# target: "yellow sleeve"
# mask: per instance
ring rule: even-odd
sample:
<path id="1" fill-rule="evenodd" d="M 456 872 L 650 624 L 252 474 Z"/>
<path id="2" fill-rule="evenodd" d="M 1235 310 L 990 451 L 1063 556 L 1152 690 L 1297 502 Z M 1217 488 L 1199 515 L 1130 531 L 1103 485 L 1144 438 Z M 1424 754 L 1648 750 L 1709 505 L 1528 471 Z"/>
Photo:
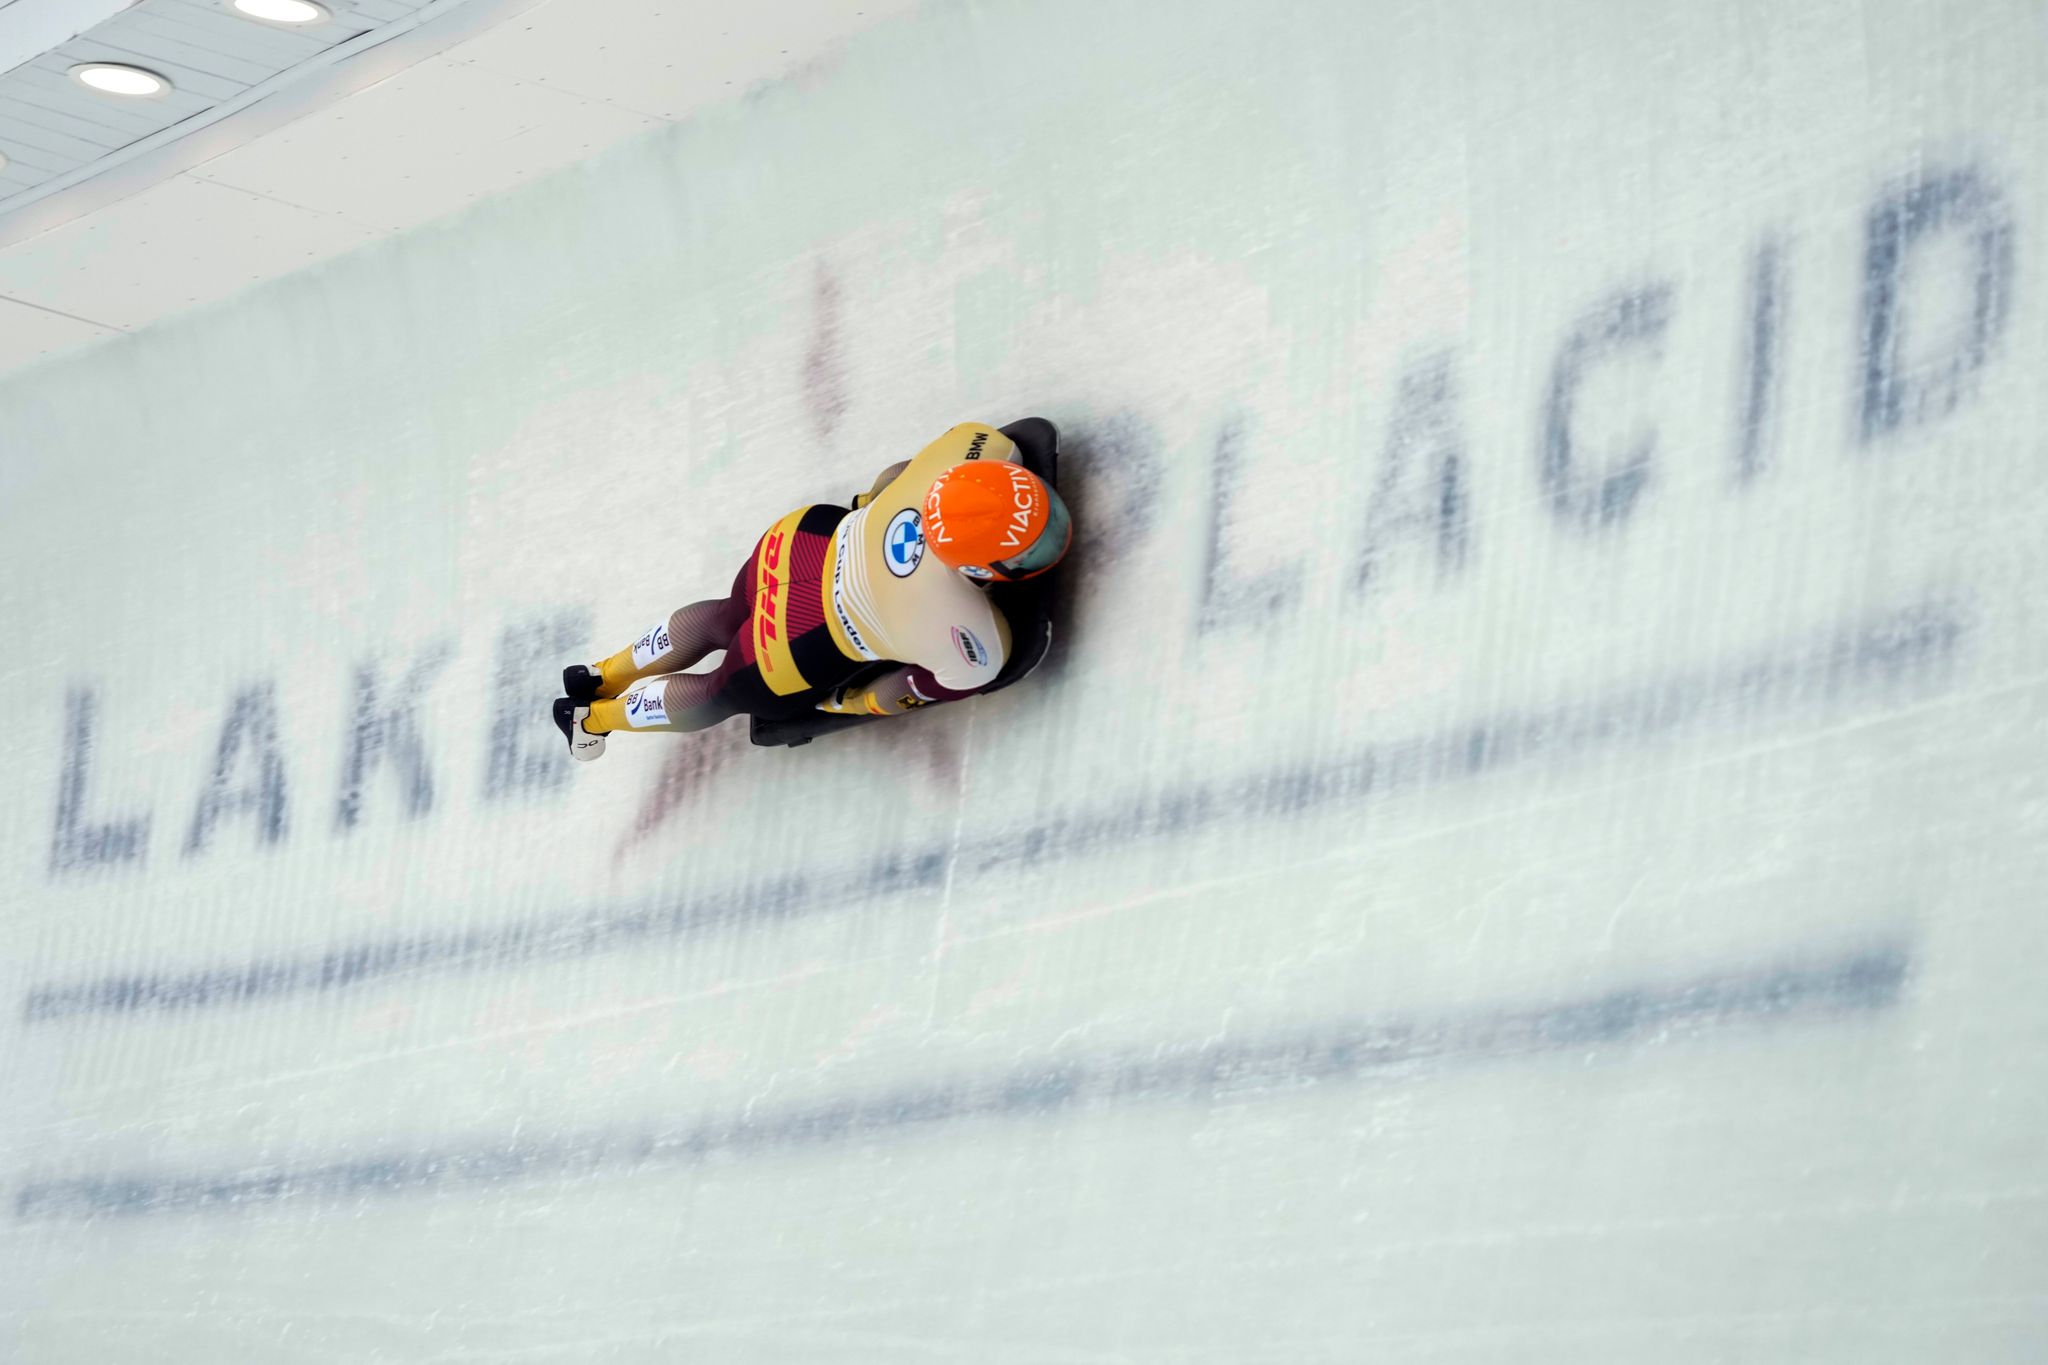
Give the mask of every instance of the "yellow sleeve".
<path id="1" fill-rule="evenodd" d="M 854 509 L 865 507 L 886 489 L 908 466 L 909 461 L 899 461 L 887 468 L 878 476 L 869 491 L 856 495 L 852 504 Z"/>
<path id="2" fill-rule="evenodd" d="M 995 656 L 996 669 L 981 686 L 968 691 L 957 691 L 940 682 L 929 669 L 917 666 L 903 666 L 887 672 L 857 691 L 849 689 L 835 691 L 817 704 L 817 709 L 837 714 L 863 714 L 875 716 L 894 716 L 930 705 L 940 704 L 975 695 L 998 676 L 1012 646 L 1008 622 L 1000 611 L 993 611 L 994 632 L 1000 653 Z"/>
<path id="3" fill-rule="evenodd" d="M 818 709 L 836 714 L 887 716 L 897 715 L 948 698 L 926 695 L 911 675 L 921 670 L 906 666 L 891 671 L 874 680 L 858 691 L 836 692 L 817 704 Z"/>
<path id="4" fill-rule="evenodd" d="M 903 496 L 907 502 L 916 502 L 943 471 L 966 461 L 979 459 L 1013 462 L 1019 457 L 1016 445 L 992 425 L 968 421 L 955 426 L 929 444 L 904 466 L 894 479 L 876 490 L 874 496 Z"/>

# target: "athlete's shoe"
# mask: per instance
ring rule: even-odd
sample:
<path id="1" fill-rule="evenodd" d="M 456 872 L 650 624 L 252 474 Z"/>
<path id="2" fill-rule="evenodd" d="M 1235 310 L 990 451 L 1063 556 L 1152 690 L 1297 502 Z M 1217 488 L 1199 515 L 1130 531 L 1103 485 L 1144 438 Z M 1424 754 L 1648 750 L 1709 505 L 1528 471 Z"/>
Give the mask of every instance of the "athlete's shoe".
<path id="1" fill-rule="evenodd" d="M 582 722 L 590 714 L 590 708 L 565 696 L 553 702 L 553 717 L 557 726 L 564 734 L 571 757 L 578 761 L 593 761 L 603 754 L 605 746 L 605 735 L 591 734 L 583 729 Z"/>
<path id="2" fill-rule="evenodd" d="M 566 667 L 563 672 L 563 689 L 568 698 L 579 705 L 587 705 L 599 698 L 603 683 L 601 671 L 597 666 L 579 664 Z"/>

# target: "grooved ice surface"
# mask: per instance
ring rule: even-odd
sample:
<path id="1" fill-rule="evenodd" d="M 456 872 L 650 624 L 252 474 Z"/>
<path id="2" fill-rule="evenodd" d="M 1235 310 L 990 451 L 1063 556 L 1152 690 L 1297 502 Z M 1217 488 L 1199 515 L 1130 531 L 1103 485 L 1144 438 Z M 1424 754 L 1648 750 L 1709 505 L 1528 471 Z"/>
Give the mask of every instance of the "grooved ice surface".
<path id="1" fill-rule="evenodd" d="M 0 384 L 0 586 L 16 710 L 6 747 L 0 1356 L 19 1361 L 678 1361 L 2035 1360 L 2048 1331 L 2042 893 L 2048 882 L 2048 444 L 2043 437 L 2044 26 L 2038 4 L 1466 4 L 940 5 L 865 35 L 831 67 L 437 226 Z M 749 751 L 740 732 L 616 739 L 602 763 L 572 770 L 544 713 L 560 665 L 622 647 L 687 600 L 722 591 L 756 533 L 794 504 L 843 497 L 956 420 L 1057 420 L 1080 533 L 1054 655 L 1026 686 L 794 751 Z"/>

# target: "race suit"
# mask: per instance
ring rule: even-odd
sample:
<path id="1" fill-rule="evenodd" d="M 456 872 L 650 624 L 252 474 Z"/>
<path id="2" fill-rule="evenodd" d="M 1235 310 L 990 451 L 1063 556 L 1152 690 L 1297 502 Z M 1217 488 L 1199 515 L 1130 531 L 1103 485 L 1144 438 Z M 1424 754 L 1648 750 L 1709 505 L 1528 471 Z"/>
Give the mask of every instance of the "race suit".
<path id="1" fill-rule="evenodd" d="M 762 535 L 727 596 L 687 605 L 600 665 L 604 685 L 583 727 L 593 734 L 622 730 L 698 730 L 740 714 L 783 719 L 811 708 L 888 715 L 971 695 L 995 681 L 1010 650 L 1009 626 L 987 593 L 927 552 L 922 525 L 923 495 L 940 473 L 966 460 L 1017 460 L 1016 444 L 990 425 L 966 422 L 950 430 L 905 464 L 886 472 L 854 510 L 819 504 L 793 510 Z M 680 673 L 721 648 L 726 657 L 709 673 Z"/>

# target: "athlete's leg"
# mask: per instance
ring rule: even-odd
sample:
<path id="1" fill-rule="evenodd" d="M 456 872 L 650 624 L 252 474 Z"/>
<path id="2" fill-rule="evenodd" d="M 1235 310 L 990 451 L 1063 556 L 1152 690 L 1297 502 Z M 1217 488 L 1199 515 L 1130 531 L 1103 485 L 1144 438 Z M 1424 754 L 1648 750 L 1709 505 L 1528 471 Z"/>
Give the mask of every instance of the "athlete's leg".
<path id="1" fill-rule="evenodd" d="M 590 734 L 605 734 L 620 731 L 696 731 L 716 725 L 736 714 L 738 709 L 723 694 L 727 671 L 723 668 L 708 673 L 681 673 L 644 677 L 630 684 L 620 697 L 594 701 L 582 726 Z"/>
<path id="2" fill-rule="evenodd" d="M 603 660 L 596 668 L 601 677 L 596 696 L 615 699 L 637 680 L 678 672 L 696 664 L 709 654 L 724 647 L 746 621 L 750 605 L 747 580 L 751 562 L 740 573 L 727 597 L 696 602 L 672 612 L 666 621 L 651 628 L 633 644 Z"/>

